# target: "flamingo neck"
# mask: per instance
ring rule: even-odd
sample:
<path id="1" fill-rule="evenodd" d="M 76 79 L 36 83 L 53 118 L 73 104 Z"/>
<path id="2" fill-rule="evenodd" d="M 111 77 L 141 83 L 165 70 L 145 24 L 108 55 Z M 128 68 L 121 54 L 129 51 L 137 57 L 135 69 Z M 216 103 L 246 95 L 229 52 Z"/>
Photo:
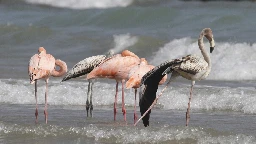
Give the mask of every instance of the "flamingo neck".
<path id="1" fill-rule="evenodd" d="M 60 69 L 58 70 L 54 69 L 52 72 L 52 76 L 56 77 L 60 77 L 64 75 L 67 71 L 67 67 L 66 63 L 58 59 L 56 60 L 55 61 L 55 65 L 60 67 Z"/>
<path id="2" fill-rule="evenodd" d="M 204 47 L 203 36 L 204 38 L 205 34 L 204 31 L 202 31 L 199 37 L 198 42 L 199 49 L 200 49 L 205 61 L 208 63 L 208 68 L 211 69 L 211 60 L 209 55 L 208 52 L 207 53 Z"/>

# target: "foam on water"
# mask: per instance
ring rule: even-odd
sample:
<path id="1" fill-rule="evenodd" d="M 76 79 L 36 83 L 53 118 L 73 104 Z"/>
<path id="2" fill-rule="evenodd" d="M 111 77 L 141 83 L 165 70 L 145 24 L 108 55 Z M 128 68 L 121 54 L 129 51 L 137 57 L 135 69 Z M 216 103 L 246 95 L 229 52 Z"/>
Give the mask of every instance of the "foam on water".
<path id="1" fill-rule="evenodd" d="M 237 87 L 233 88 L 227 87 L 220 87 L 206 86 L 196 85 L 194 89 L 192 102 L 191 105 L 191 109 L 202 110 L 228 110 L 241 112 L 249 114 L 256 114 L 256 105 L 255 107 L 256 100 L 255 96 L 256 90 L 254 87 Z M 87 96 L 87 89 L 88 83 L 86 80 L 82 81 L 70 81 L 63 83 L 59 83 L 61 80 L 51 79 L 49 83 L 48 103 L 51 105 L 85 105 Z M 1 84 L 0 91 L 0 103 L 21 104 L 35 104 L 34 91 L 34 85 L 30 85 L 29 81 L 19 80 L 1 80 L 0 83 Z M 164 93 L 162 97 L 158 100 L 158 104 L 155 106 L 168 110 L 170 109 L 175 110 L 186 110 L 187 106 L 190 87 L 189 84 L 187 85 L 182 84 L 174 87 L 170 86 Z M 95 107 L 100 106 L 109 106 L 112 108 L 114 100 L 115 90 L 115 82 L 110 80 L 110 83 L 105 83 L 108 82 L 104 80 L 100 82 L 96 82 L 93 86 L 93 103 Z M 125 89 L 125 100 L 126 106 L 132 107 L 134 104 L 134 89 Z M 38 81 L 38 104 L 44 104 L 45 81 Z M 121 104 L 121 84 L 119 86 L 118 104 Z M 158 92 L 163 89 L 163 86 L 160 86 Z M 138 99 L 137 101 L 137 107 L 138 105 Z"/>
<path id="2" fill-rule="evenodd" d="M 256 44 L 240 43 L 235 43 L 221 42 L 219 43 L 216 41 L 215 49 L 210 56 L 212 60 L 212 70 L 208 78 L 206 79 L 211 80 L 256 80 L 256 52 L 255 54 L 256 48 Z M 152 64 L 157 65 L 167 60 L 170 60 L 176 58 L 180 58 L 189 54 L 194 54 L 201 55 L 200 51 L 198 48 L 197 40 L 189 38 L 184 38 L 180 39 L 175 39 L 166 44 L 162 47 L 153 55 L 153 59 L 151 61 Z M 209 44 L 205 42 L 205 48 L 209 53 Z"/>
<path id="3" fill-rule="evenodd" d="M 48 103 L 51 105 L 85 105 L 86 100 L 87 96 L 87 89 L 88 83 L 86 80 L 82 81 L 70 82 L 61 83 L 57 80 L 50 79 L 49 84 Z M 29 85 L 29 81 L 19 80 L 1 80 L 0 83 L 2 86 L 0 89 L 1 90 L 0 97 L 0 103 L 21 104 L 35 104 L 34 91 L 34 85 Z M 115 82 L 112 83 L 96 82 L 93 87 L 93 99 L 94 105 L 112 105 L 114 101 L 115 89 Z M 38 98 L 38 104 L 44 104 L 45 83 L 42 79 L 38 83 L 38 90 L 37 94 Z M 127 105 L 133 105 L 134 92 L 130 90 L 125 90 Z M 118 103 L 121 103 L 121 87 L 119 84 L 119 90 Z"/>
<path id="4" fill-rule="evenodd" d="M 61 0 L 55 1 L 57 0 L 25 0 L 26 2 L 34 4 L 39 4 L 48 5 L 56 7 L 67 8 L 76 9 L 80 9 L 97 8 L 103 8 L 120 7 L 125 7 L 129 5 L 134 1 L 132 0 L 96 0 Z"/>
<path id="5" fill-rule="evenodd" d="M 131 127 L 118 126 L 112 127 L 102 127 L 95 125 L 91 124 L 87 126 L 81 127 L 64 127 L 53 125 L 22 126 L 17 124 L 12 125 L 0 122 L 0 134 L 4 137 L 8 137 L 8 135 L 15 134 L 17 140 L 20 136 L 28 136 L 34 139 L 36 139 L 40 137 L 49 139 L 50 137 L 59 138 L 65 137 L 66 134 L 75 141 L 86 141 L 86 139 L 91 138 L 98 142 L 105 143 L 156 143 L 160 142 L 175 143 L 224 143 L 222 144 L 231 143 L 251 143 L 255 142 L 255 137 L 242 134 L 228 134 L 223 135 L 219 134 L 214 130 L 210 129 L 206 129 L 199 127 L 188 127 L 190 128 L 182 127 L 175 127 L 167 125 L 155 128 L 139 129 L 141 128 Z M 10 141 L 15 139 L 11 138 Z"/>
<path id="6" fill-rule="evenodd" d="M 191 109 L 202 110 L 226 110 L 237 111 L 245 113 L 256 113 L 256 108 L 255 104 L 256 100 L 255 95 L 256 90 L 253 87 L 249 88 L 244 88 L 240 87 L 236 88 L 224 87 L 210 87 L 196 86 L 193 91 L 193 96 L 191 104 Z M 185 86 L 181 87 L 170 87 L 159 100 L 158 104 L 159 107 L 163 107 L 163 109 L 173 109 L 186 110 L 187 106 L 190 88 L 189 86 Z"/>

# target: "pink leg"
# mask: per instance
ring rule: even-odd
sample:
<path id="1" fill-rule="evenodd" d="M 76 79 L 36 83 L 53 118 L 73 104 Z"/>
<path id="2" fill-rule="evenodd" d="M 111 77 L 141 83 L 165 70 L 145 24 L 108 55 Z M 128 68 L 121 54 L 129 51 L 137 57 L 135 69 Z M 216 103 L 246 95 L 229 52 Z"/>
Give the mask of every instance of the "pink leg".
<path id="1" fill-rule="evenodd" d="M 186 125 L 187 127 L 190 119 L 190 105 L 192 97 L 193 87 L 195 83 L 193 80 L 192 83 L 190 92 L 190 96 L 188 104 L 188 106 L 186 114 Z"/>
<path id="2" fill-rule="evenodd" d="M 35 123 L 39 122 L 38 121 L 38 109 L 37 96 L 37 80 L 35 80 L 35 93 L 36 105 L 35 116 L 36 118 Z"/>
<path id="3" fill-rule="evenodd" d="M 45 96 L 45 108 L 44 112 L 45 116 L 45 123 L 47 124 L 48 117 L 47 106 L 47 101 L 48 87 L 48 79 L 46 79 L 46 83 Z"/>
<path id="4" fill-rule="evenodd" d="M 116 92 L 114 106 L 114 122 L 116 119 L 116 115 L 117 111 L 116 107 L 117 103 L 117 99 L 118 89 L 118 80 L 116 83 Z"/>
<path id="5" fill-rule="evenodd" d="M 136 107 L 136 100 L 137 88 L 135 88 L 135 97 L 134 110 L 134 125 L 137 120 Z"/>
<path id="6" fill-rule="evenodd" d="M 122 110 L 124 117 L 124 121 L 126 121 L 126 111 L 124 101 L 124 87 L 123 89 L 125 80 L 122 80 Z"/>

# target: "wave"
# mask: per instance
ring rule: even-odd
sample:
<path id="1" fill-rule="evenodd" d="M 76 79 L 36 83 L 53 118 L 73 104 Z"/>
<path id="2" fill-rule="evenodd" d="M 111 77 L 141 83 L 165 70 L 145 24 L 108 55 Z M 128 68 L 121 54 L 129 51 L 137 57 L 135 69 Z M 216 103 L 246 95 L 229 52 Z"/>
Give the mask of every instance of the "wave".
<path id="1" fill-rule="evenodd" d="M 235 111 L 250 114 L 255 114 L 256 112 L 256 106 L 253 104 L 256 102 L 256 98 L 254 98 L 255 88 L 253 87 L 245 88 L 237 87 L 239 88 L 221 87 L 204 87 L 200 86 L 196 88 L 194 88 L 192 101 L 191 104 L 191 108 L 195 110 L 210 110 L 231 111 Z M 190 89 L 191 88 L 183 86 L 185 87 L 175 88 L 170 88 L 165 92 L 163 98 L 162 96 L 158 103 L 158 107 L 162 107 L 164 109 L 184 110 L 184 112 L 187 108 L 188 98 Z"/>
<path id="2" fill-rule="evenodd" d="M 132 127 L 125 127 L 123 126 L 114 128 L 110 127 L 105 127 L 101 128 L 96 125 L 91 124 L 87 126 L 79 127 L 65 127 L 53 125 L 44 125 L 28 126 L 24 126 L 17 124 L 7 124 L 0 121 L 0 132 L 1 136 L 6 136 L 10 135 L 15 134 L 16 138 L 25 137 L 25 136 L 37 138 L 38 136 L 46 138 L 47 140 L 53 137 L 59 139 L 64 139 L 68 135 L 70 139 L 66 139 L 66 141 L 70 141 L 72 143 L 76 142 L 82 143 L 88 141 L 88 138 L 95 140 L 96 142 L 119 143 L 157 143 L 161 142 L 168 143 L 218 143 L 222 144 L 227 143 L 255 143 L 255 137 L 242 134 L 228 134 L 222 135 L 218 134 L 215 130 L 210 129 L 206 129 L 198 127 L 191 127 L 187 128 L 183 127 L 175 127 L 167 125 L 156 128 L 140 129 Z M 17 139 L 10 139 L 9 141 L 15 140 Z"/>
<path id="3" fill-rule="evenodd" d="M 215 50 L 213 52 L 210 56 L 212 60 L 212 69 L 210 75 L 206 78 L 209 80 L 228 80 L 232 81 L 239 80 L 256 80 L 256 52 L 255 54 L 256 48 L 256 43 L 252 44 L 246 43 L 238 43 L 220 42 L 216 42 Z M 189 38 L 183 38 L 179 39 L 175 39 L 166 44 L 162 47 L 155 53 L 153 55 L 150 62 L 155 65 L 158 65 L 164 61 L 182 57 L 189 54 L 194 54 L 201 55 L 200 51 L 198 48 L 197 40 Z M 209 53 L 209 44 L 205 42 L 205 48 Z"/>
<path id="4" fill-rule="evenodd" d="M 191 108 L 195 110 L 206 110 L 235 111 L 244 113 L 249 114 L 256 114 L 256 105 L 255 107 L 256 100 L 255 95 L 256 89 L 253 87 L 235 87 L 221 86 L 200 85 L 196 84 L 194 90 Z M 77 81 L 72 81 L 60 83 L 60 80 L 52 78 L 49 83 L 49 90 L 48 105 L 85 105 L 87 94 L 87 88 L 88 82 L 85 80 Z M 17 104 L 35 104 L 34 91 L 34 85 L 29 84 L 29 80 L 15 80 L 10 79 L 6 80 L 1 79 L 0 82 L 1 85 L 0 90 L 0 103 Z M 159 100 L 156 106 L 162 109 L 169 110 L 186 110 L 188 101 L 189 89 L 189 85 L 181 84 L 178 85 L 170 86 Z M 95 107 L 100 106 L 108 106 L 112 108 L 114 100 L 115 90 L 115 82 L 110 80 L 108 84 L 104 81 L 94 83 L 93 91 L 93 103 Z M 134 89 L 125 89 L 125 102 L 127 107 L 133 107 L 134 103 Z M 38 85 L 38 104 L 44 104 L 45 81 L 41 80 Z M 121 86 L 119 86 L 118 104 L 122 105 L 121 104 Z M 160 86 L 158 92 L 164 87 Z M 221 85 L 221 83 L 217 83 L 217 85 Z M 137 107 L 139 102 L 137 101 Z"/>
<path id="5" fill-rule="evenodd" d="M 33 4 L 47 5 L 55 7 L 67 8 L 76 9 L 80 9 L 97 8 L 104 8 L 121 7 L 125 7 L 130 5 L 131 3 L 132 5 L 133 0 L 97 0 L 61 0 L 55 1 L 57 0 L 24 0 L 27 2 Z"/>
<path id="6" fill-rule="evenodd" d="M 81 0 L 61 0 L 57 1 L 53 0 L 25 0 L 25 2 L 32 4 L 48 5 L 49 6 L 64 8 L 77 9 L 85 9 L 98 8 L 103 9 L 107 8 L 120 7 L 126 7 L 131 5 L 144 6 L 153 6 L 169 2 L 166 0 L 103 0 L 105 1 L 99 0 L 85 0 L 87 1 Z"/>

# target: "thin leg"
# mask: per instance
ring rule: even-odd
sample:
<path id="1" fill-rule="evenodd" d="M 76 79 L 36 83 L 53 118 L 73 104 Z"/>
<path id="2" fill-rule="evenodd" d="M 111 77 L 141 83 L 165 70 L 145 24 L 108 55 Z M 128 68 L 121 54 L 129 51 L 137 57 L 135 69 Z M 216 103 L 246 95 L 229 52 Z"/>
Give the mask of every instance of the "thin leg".
<path id="1" fill-rule="evenodd" d="M 39 122 L 38 121 L 38 108 L 37 95 L 37 80 L 35 80 L 35 95 L 36 105 L 35 116 L 36 118 L 35 123 Z"/>
<path id="2" fill-rule="evenodd" d="M 86 104 L 87 118 L 89 114 L 88 114 L 90 107 L 89 98 L 90 100 L 91 88 L 90 89 L 91 85 L 92 82 L 89 80 L 88 87 L 87 97 Z"/>
<path id="3" fill-rule="evenodd" d="M 117 105 L 117 101 L 118 87 L 118 80 L 116 83 L 116 92 L 115 96 L 114 109 L 114 122 L 116 119 L 116 115 L 117 111 L 116 107 Z"/>
<path id="4" fill-rule="evenodd" d="M 47 124 L 48 117 L 47 106 L 47 101 L 48 87 L 48 79 L 46 79 L 46 83 L 45 96 L 45 108 L 44 112 L 45 116 L 45 123 Z"/>
<path id="5" fill-rule="evenodd" d="M 187 127 L 190 119 L 190 105 L 192 97 L 193 87 L 195 83 L 195 81 L 192 81 L 191 90 L 190 91 L 190 95 L 189 99 L 188 106 L 186 114 L 186 125 Z"/>
<path id="6" fill-rule="evenodd" d="M 152 109 L 155 104 L 156 104 L 158 99 L 163 93 L 168 86 L 171 81 L 171 78 L 169 81 L 161 92 L 156 98 L 148 109 L 141 117 L 135 124 L 134 122 L 134 126 L 136 126 L 141 119 L 148 113 L 148 111 Z M 145 88 L 146 90 L 146 87 Z"/>
<path id="7" fill-rule="evenodd" d="M 136 98 L 137 92 L 137 88 L 135 88 L 135 97 L 134 110 L 134 125 L 137 120 L 136 107 Z"/>
<path id="8" fill-rule="evenodd" d="M 125 80 L 122 80 L 122 110 L 124 117 L 124 121 L 126 121 L 126 112 L 124 100 L 124 84 Z"/>
<path id="9" fill-rule="evenodd" d="M 90 96 L 90 117 L 94 116 L 92 114 L 93 109 L 92 98 L 93 89 L 92 89 L 94 82 L 95 81 L 92 81 L 90 87 L 91 91 Z"/>

